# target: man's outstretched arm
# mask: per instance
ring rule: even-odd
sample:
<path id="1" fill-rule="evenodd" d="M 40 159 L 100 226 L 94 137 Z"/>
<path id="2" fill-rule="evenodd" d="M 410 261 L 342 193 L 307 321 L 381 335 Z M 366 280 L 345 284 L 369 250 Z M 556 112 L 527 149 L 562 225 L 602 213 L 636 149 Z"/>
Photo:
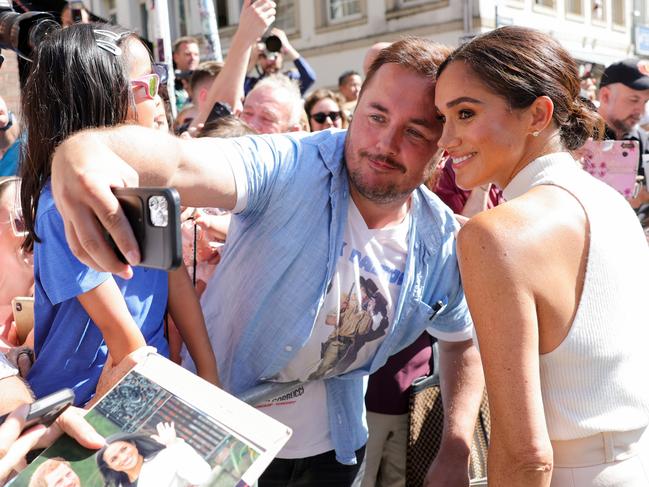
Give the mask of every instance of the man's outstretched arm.
<path id="1" fill-rule="evenodd" d="M 130 263 L 136 264 L 140 259 L 137 243 L 127 220 L 111 190 L 112 187 L 135 186 L 173 186 L 178 190 L 184 205 L 200 207 L 217 207 L 231 210 L 236 202 L 236 186 L 230 164 L 222 160 L 225 141 L 207 138 L 197 139 L 182 139 L 154 130 L 132 125 L 125 125 L 116 128 L 86 130 L 71 136 L 56 149 L 52 163 L 52 186 L 56 205 L 64 220 L 66 237 L 73 252 L 81 261 L 93 268 L 126 276 L 131 274 L 130 268 L 119 261 L 104 238 L 102 226 L 106 228 Z"/>

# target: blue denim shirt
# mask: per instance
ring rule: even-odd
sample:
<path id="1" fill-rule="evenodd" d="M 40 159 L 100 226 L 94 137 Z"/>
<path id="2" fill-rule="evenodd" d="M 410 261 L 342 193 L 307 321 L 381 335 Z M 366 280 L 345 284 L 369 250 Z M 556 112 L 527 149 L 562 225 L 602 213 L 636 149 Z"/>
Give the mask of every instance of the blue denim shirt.
<path id="1" fill-rule="evenodd" d="M 343 157 L 346 131 L 324 131 L 314 134 L 255 136 L 220 141 L 219 155 L 231 163 L 239 192 L 247 194 L 244 208 L 232 220 L 222 260 L 202 299 L 209 335 L 215 350 L 222 382 L 231 393 L 240 395 L 281 371 L 309 338 L 341 251 L 349 199 L 349 185 Z M 443 340 L 465 340 L 471 337 L 471 322 L 464 298 L 456 259 L 455 236 L 457 225 L 452 212 L 432 193 L 422 186 L 413 193 L 411 205 L 412 214 L 404 279 L 391 327 L 372 360 L 359 369 L 324 381 L 326 385 L 331 437 L 339 462 L 355 464 L 355 451 L 367 442 L 364 408 L 364 377 L 381 367 L 389 357 L 414 341 L 426 329 Z M 432 320 L 432 308 L 440 300 L 444 305 Z"/>

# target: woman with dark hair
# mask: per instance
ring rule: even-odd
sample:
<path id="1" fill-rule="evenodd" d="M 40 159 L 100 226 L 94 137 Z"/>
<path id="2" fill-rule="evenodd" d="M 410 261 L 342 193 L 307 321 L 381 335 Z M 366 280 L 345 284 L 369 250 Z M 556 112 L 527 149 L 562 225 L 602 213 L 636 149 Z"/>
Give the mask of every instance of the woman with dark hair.
<path id="1" fill-rule="evenodd" d="M 141 433 L 120 433 L 106 439 L 106 445 L 95 454 L 97 465 L 107 487 L 184 487 L 205 484 L 211 472 L 209 465 L 194 449 L 181 439 L 177 438 L 173 423 L 160 423 L 157 425 L 158 435 L 149 436 Z"/>
<path id="2" fill-rule="evenodd" d="M 649 458 L 646 429 L 649 419 L 649 383 L 641 374 L 649 369 L 649 331 L 646 314 L 646 277 L 649 273 L 649 249 L 636 217 L 623 197 L 582 170 L 567 151 L 580 147 L 586 139 L 603 133 L 603 121 L 579 99 L 580 87 L 577 66 L 568 53 L 551 37 L 528 28 L 505 27 L 478 37 L 455 50 L 439 69 L 435 103 L 445 127 L 438 144 L 451 156 L 458 185 L 467 189 L 493 182 L 503 189 L 506 203 L 472 217 L 458 236 L 459 261 L 463 284 L 477 334 L 491 407 L 492 433 L 489 451 L 489 486 L 649 486 Z"/>
<path id="3" fill-rule="evenodd" d="M 159 77 L 153 70 L 149 51 L 133 34 L 111 25 L 97 24 L 76 24 L 52 33 L 38 46 L 33 66 L 23 94 L 23 113 L 28 135 L 22 173 L 21 199 L 27 234 L 23 248 L 34 253 L 35 303 L 35 324 L 34 333 L 36 358 L 28 378 L 34 393 L 40 397 L 64 387 L 74 388 L 76 405 L 83 405 L 92 397 L 105 364 L 118 364 L 126 355 L 147 344 L 156 347 L 160 354 L 169 355 L 163 325 L 167 305 L 192 354 L 196 356 L 199 375 L 213 383 L 217 381 L 215 360 L 208 339 L 199 305 L 185 269 L 168 273 L 150 269 L 135 269 L 132 279 L 126 280 L 107 273 L 94 271 L 77 260 L 65 240 L 63 222 L 53 200 L 51 190 L 51 156 L 58 144 L 75 132 L 92 127 L 107 127 L 125 123 L 154 127 L 162 105 L 158 95 Z M 115 186 L 123 186 L 123 181 L 114 181 Z"/>
<path id="4" fill-rule="evenodd" d="M 343 101 L 340 95 L 326 89 L 318 89 L 306 98 L 304 108 L 308 118 L 310 130 L 314 132 L 331 128 L 346 128 L 348 123 L 343 108 Z"/>

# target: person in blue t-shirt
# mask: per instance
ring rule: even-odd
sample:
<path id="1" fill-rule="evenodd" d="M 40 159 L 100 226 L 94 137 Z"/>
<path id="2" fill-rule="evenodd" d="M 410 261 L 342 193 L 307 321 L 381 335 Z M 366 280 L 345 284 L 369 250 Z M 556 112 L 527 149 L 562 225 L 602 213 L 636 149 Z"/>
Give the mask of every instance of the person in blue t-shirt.
<path id="1" fill-rule="evenodd" d="M 27 378 L 37 398 L 64 387 L 74 388 L 77 404 L 85 404 L 93 395 L 104 366 L 116 365 L 129 353 L 145 345 L 155 346 L 162 355 L 169 355 L 163 324 L 167 306 L 197 366 L 198 375 L 214 383 L 218 382 L 215 359 L 207 335 L 200 307 L 185 268 L 167 274 L 160 270 L 136 269 L 132 279 L 125 280 L 107 273 L 92 270 L 77 259 L 66 242 L 64 224 L 52 198 L 50 178 L 50 163 L 55 147 L 70 134 L 89 127 L 113 126 L 124 122 L 153 127 L 161 101 L 157 93 L 159 78 L 153 73 L 149 51 L 136 37 L 113 26 L 77 24 L 52 34 L 40 44 L 31 75 L 25 87 L 23 109 L 28 137 L 23 169 L 22 202 L 28 236 L 23 247 L 34 252 L 35 299 L 35 362 Z M 73 66 L 68 70 L 60 70 L 58 66 Z"/>

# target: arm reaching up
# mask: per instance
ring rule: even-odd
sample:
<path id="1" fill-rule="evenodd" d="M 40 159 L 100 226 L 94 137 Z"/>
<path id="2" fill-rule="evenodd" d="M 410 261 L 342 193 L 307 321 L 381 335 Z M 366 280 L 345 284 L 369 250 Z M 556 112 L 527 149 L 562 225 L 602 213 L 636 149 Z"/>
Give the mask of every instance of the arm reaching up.
<path id="1" fill-rule="evenodd" d="M 205 122 L 214 103 L 219 102 L 228 103 L 237 112 L 244 94 L 244 82 L 252 47 L 275 19 L 275 3 L 271 0 L 245 0 L 243 3 L 239 26 L 233 37 L 227 57 L 221 71 L 213 83 L 208 94 L 208 102 L 193 121 L 192 127 Z"/>

